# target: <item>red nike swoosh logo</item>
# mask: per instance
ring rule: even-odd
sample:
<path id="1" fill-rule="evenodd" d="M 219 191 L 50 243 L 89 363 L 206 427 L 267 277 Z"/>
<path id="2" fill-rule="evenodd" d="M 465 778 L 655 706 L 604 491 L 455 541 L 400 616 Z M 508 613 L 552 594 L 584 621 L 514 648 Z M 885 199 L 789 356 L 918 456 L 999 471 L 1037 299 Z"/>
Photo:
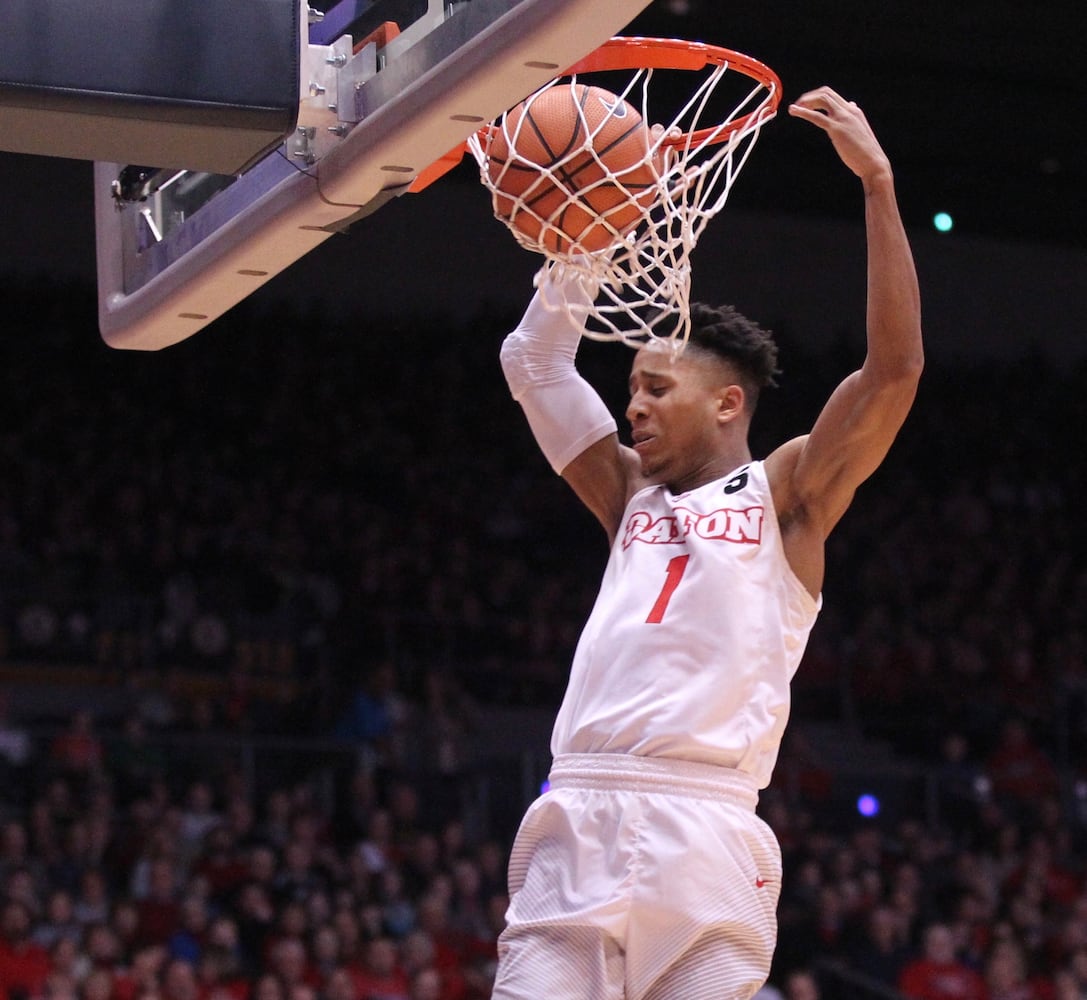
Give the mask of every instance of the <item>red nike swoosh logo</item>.
<path id="1" fill-rule="evenodd" d="M 756 888 L 761 888 L 766 885 L 766 881 L 758 877 L 755 881 Z"/>

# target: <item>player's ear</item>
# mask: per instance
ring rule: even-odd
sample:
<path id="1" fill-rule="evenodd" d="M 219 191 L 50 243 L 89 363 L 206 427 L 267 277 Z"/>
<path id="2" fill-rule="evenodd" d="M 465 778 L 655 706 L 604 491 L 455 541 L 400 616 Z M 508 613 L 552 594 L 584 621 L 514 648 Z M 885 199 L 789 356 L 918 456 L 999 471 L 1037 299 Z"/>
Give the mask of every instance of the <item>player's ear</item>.
<path id="1" fill-rule="evenodd" d="M 745 401 L 745 394 L 741 385 L 735 383 L 731 383 L 723 386 L 718 395 L 717 419 L 719 423 L 727 423 L 739 416 L 744 411 Z"/>

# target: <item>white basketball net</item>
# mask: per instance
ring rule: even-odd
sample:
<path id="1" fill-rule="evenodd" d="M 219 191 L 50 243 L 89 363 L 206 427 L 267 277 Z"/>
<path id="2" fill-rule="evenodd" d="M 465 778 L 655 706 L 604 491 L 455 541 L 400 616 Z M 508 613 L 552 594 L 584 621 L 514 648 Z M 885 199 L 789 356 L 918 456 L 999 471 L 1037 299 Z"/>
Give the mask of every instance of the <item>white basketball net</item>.
<path id="1" fill-rule="evenodd" d="M 606 119 L 591 130 L 582 115 L 586 140 L 549 168 L 540 168 L 515 153 L 517 134 L 511 131 L 505 115 L 467 141 L 479 165 L 483 184 L 491 191 L 495 213 L 521 245 L 548 258 L 534 280 L 538 287 L 579 285 L 593 301 L 586 319 L 582 296 L 571 296 L 579 303 L 571 308 L 564 297 L 554 296 L 545 306 L 570 313 L 573 321 L 586 324 L 585 335 L 599 340 L 620 341 L 636 348 L 651 340 L 668 340 L 675 349 L 685 344 L 690 328 L 690 256 L 708 220 L 722 210 L 735 179 L 749 156 L 761 127 L 775 115 L 778 98 L 776 81 L 763 82 L 744 76 L 745 83 L 755 84 L 725 116 L 713 111 L 716 121 L 705 125 L 710 98 L 730 68 L 729 62 L 707 66 L 692 96 L 669 123 L 649 137 L 650 152 L 660 169 L 656 189 L 650 197 L 639 191 L 637 200 L 646 206 L 643 220 L 623 234 L 601 216 L 598 223 L 612 229 L 615 246 L 600 252 L 571 255 L 553 251 L 542 243 L 547 233 L 555 231 L 561 207 L 544 219 L 523 198 L 515 197 L 497 191 L 505 169 L 514 162 L 547 172 L 557 181 L 563 165 L 591 154 L 605 173 L 603 183 L 623 185 L 593 151 L 593 135 L 604 127 Z M 638 69 L 620 95 L 640 110 L 644 123 L 653 123 L 648 96 L 654 69 Z M 510 151 L 506 167 L 492 173 L 488 168 L 488 152 L 500 128 Z M 509 221 L 519 212 L 532 213 L 541 225 L 538 238 L 529 238 Z M 529 98 L 528 102 L 552 87 L 575 87 L 577 75 L 554 80 Z M 547 272 L 553 272 L 554 285 L 540 281 Z M 570 192 L 568 202 L 581 203 L 578 192 Z M 506 215 L 499 213 L 499 204 L 505 205 Z M 521 115 L 518 129 L 528 116 Z"/>

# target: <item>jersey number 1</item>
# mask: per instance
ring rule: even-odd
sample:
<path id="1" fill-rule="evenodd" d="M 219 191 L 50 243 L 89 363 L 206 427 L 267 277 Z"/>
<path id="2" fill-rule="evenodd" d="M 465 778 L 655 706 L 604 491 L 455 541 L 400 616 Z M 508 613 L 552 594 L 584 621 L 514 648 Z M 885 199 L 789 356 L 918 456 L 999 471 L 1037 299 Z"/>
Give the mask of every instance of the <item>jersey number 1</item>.
<path id="1" fill-rule="evenodd" d="M 655 624 L 662 621 L 668 605 L 686 569 L 690 556 L 689 554 L 675 557 L 668 562 L 665 582 L 645 622 Z"/>

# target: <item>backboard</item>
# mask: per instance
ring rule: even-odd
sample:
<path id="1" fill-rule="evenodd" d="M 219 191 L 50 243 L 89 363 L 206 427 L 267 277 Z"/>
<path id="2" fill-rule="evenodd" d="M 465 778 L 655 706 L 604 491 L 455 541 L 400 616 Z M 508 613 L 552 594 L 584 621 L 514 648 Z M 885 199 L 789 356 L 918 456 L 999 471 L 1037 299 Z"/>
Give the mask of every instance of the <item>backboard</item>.
<path id="1" fill-rule="evenodd" d="M 297 118 L 271 149 L 239 173 L 216 173 L 184 163 L 146 165 L 146 148 L 139 157 L 93 158 L 100 331 L 107 344 L 121 349 L 158 350 L 191 336 L 334 234 L 362 220 L 396 196 L 408 192 L 424 172 L 479 128 L 622 30 L 650 0 L 343 0 L 323 12 L 295 4 L 301 24 L 282 59 L 297 67 Z M 223 106 L 241 103 L 225 93 Z M 133 19 L 139 17 L 140 5 L 129 5 Z M 232 44 L 245 46 L 244 31 Z M 58 147 L 55 155 L 74 155 Z"/>

